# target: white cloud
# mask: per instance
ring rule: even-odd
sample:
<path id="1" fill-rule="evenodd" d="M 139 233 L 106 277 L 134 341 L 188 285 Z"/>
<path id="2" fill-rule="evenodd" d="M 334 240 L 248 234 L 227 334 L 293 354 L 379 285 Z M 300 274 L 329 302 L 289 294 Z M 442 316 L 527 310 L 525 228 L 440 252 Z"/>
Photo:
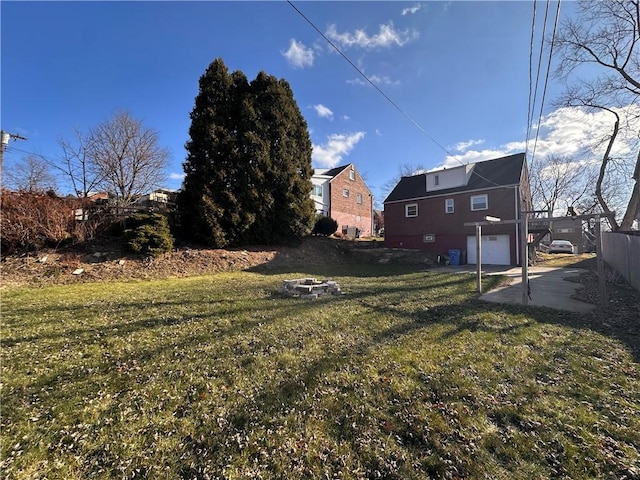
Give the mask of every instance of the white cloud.
<path id="1" fill-rule="evenodd" d="M 289 49 L 281 54 L 288 60 L 289 64 L 297 68 L 302 68 L 313 65 L 314 59 L 314 51 L 310 48 L 306 47 L 302 42 L 298 42 L 294 39 L 291 39 Z"/>
<path id="2" fill-rule="evenodd" d="M 387 24 L 381 24 L 379 27 L 379 32 L 370 36 L 363 30 L 358 29 L 351 33 L 349 32 L 339 33 L 334 24 L 329 26 L 326 35 L 331 40 L 339 44 L 344 48 L 355 47 L 353 46 L 369 49 L 381 48 L 394 46 L 403 46 L 412 39 L 418 36 L 417 32 L 401 31 L 396 31 L 391 21 Z"/>
<path id="3" fill-rule="evenodd" d="M 418 3 L 419 4 L 416 4 L 412 7 L 404 8 L 402 11 L 402 15 L 404 16 L 408 14 L 414 14 L 418 12 L 421 9 L 422 5 Z"/>
<path id="4" fill-rule="evenodd" d="M 185 177 L 185 173 L 183 172 L 181 173 L 173 172 L 169 174 L 169 179 L 172 180 L 178 180 L 182 181 Z"/>
<path id="5" fill-rule="evenodd" d="M 351 118 L 347 115 L 343 115 L 341 118 L 343 119 L 341 120 L 347 121 Z"/>
<path id="6" fill-rule="evenodd" d="M 438 167 L 452 167 L 527 151 L 529 162 L 531 160 L 535 145 L 535 158 L 543 158 L 550 155 L 566 157 L 576 162 L 585 162 L 600 161 L 605 151 L 614 124 L 615 118 L 611 113 L 604 111 L 591 112 L 577 107 L 562 107 L 543 117 L 540 123 L 537 144 L 535 140 L 536 127 L 534 128 L 527 147 L 525 140 L 509 142 L 499 146 L 480 150 L 466 150 L 458 147 L 470 148 L 469 141 L 456 143 L 456 148 L 461 154 L 447 156 L 444 163 Z M 640 106 L 634 105 L 615 110 L 621 116 L 621 124 L 631 127 L 620 131 L 611 153 L 612 157 L 621 157 L 632 155 L 638 148 L 640 125 Z M 476 145 L 484 142 L 476 141 Z"/>
<path id="7" fill-rule="evenodd" d="M 443 167 L 450 168 L 469 163 L 473 163 L 498 158 L 515 153 L 524 151 L 524 148 L 518 151 L 510 151 L 503 146 L 495 149 L 487 149 L 479 151 L 471 150 L 459 155 L 447 156 L 444 163 L 436 168 L 441 168 Z"/>
<path id="8" fill-rule="evenodd" d="M 366 132 L 357 132 L 348 134 L 333 134 L 329 136 L 326 143 L 321 145 L 313 144 L 313 149 L 312 160 L 319 166 L 325 168 L 332 168 L 336 166 L 341 162 L 343 157 L 349 154 L 360 140 L 364 138 Z"/>
<path id="9" fill-rule="evenodd" d="M 593 156 L 602 157 L 614 125 L 615 119 L 614 115 L 609 112 L 603 110 L 591 112 L 575 107 L 564 107 L 556 110 L 542 119 L 539 126 L 539 136 L 536 149 L 536 155 L 545 156 L 551 154 L 582 157 L 587 156 Z M 628 155 L 631 151 L 633 143 L 638 140 L 637 132 L 640 131 L 640 106 L 633 105 L 625 108 L 614 109 L 621 119 L 621 126 L 629 124 L 629 128 L 621 130 L 614 144 L 611 155 L 615 157 Z M 535 141 L 534 132 L 528 146 L 532 151 Z"/>
<path id="10" fill-rule="evenodd" d="M 313 107 L 320 118 L 327 118 L 331 120 L 333 119 L 333 111 L 332 111 L 327 107 L 321 104 L 316 104 L 318 105 L 313 105 Z"/>
<path id="11" fill-rule="evenodd" d="M 485 140 L 484 139 L 480 139 L 476 140 L 470 139 L 470 140 L 462 142 L 457 143 L 454 147 L 455 150 L 462 152 L 469 149 L 472 146 L 483 144 Z"/>
<path id="12" fill-rule="evenodd" d="M 401 81 L 393 80 L 387 76 L 379 76 L 374 74 L 368 78 L 376 85 L 399 85 Z M 353 85 L 370 85 L 370 83 L 359 77 L 358 77 L 351 80 L 347 80 L 347 83 Z"/>
<path id="13" fill-rule="evenodd" d="M 384 136 L 383 135 L 379 129 L 376 129 L 375 131 L 376 135 L 382 137 L 380 136 Z"/>

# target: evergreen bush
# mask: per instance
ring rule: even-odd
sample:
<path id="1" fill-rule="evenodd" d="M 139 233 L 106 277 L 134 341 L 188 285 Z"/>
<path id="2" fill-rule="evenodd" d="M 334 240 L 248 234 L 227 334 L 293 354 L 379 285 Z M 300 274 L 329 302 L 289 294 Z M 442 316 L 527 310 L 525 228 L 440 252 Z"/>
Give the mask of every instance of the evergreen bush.
<path id="1" fill-rule="evenodd" d="M 132 252 L 147 255 L 154 256 L 154 257 L 171 250 L 174 245 L 174 239 L 171 233 L 167 218 L 163 215 L 156 213 L 139 213 L 128 218 L 126 222 L 127 226 L 124 232 L 125 244 Z"/>
<path id="2" fill-rule="evenodd" d="M 312 233 L 314 235 L 318 235 L 329 236 L 336 232 L 338 227 L 337 221 L 327 216 L 318 215 Z"/>

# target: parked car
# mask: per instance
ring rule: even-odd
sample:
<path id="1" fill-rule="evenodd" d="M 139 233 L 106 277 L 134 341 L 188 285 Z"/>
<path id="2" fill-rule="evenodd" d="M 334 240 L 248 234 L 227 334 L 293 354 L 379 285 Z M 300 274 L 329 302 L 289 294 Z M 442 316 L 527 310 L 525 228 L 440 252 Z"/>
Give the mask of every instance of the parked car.
<path id="1" fill-rule="evenodd" d="M 566 240 L 555 240 L 550 243 L 549 248 L 549 253 L 573 253 L 573 246 L 571 242 Z"/>

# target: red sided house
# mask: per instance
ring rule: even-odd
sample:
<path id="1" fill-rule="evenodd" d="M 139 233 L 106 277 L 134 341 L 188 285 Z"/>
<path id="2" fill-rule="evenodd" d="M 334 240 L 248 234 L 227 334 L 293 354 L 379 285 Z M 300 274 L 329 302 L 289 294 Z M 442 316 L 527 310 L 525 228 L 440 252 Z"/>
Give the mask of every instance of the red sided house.
<path id="1" fill-rule="evenodd" d="M 497 217 L 504 221 L 521 219 L 523 211 L 532 211 L 532 206 L 526 158 L 522 153 L 468 165 L 431 171 L 417 175 L 402 178 L 384 202 L 385 230 L 385 247 L 427 250 L 437 254 L 446 255 L 451 248 L 461 250 L 462 263 L 476 264 L 476 242 L 474 226 L 464 226 L 465 223 L 485 221 L 485 216 Z M 482 264 L 510 265 L 520 264 L 520 227 L 517 223 L 482 226 Z"/>
<path id="2" fill-rule="evenodd" d="M 372 236 L 373 222 L 373 197 L 369 189 L 353 164 L 349 164 L 331 169 L 315 169 L 312 179 L 313 187 L 311 198 L 315 201 L 316 213 L 331 217 L 338 222 L 338 231 L 352 236 L 367 237 Z"/>

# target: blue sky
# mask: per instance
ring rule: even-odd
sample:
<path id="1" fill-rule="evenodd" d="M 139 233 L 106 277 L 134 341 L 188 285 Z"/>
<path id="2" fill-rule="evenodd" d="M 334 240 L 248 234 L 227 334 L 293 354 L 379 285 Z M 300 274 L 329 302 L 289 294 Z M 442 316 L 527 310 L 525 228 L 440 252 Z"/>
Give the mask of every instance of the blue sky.
<path id="1" fill-rule="evenodd" d="M 313 166 L 321 169 L 353 162 L 366 179 L 377 201 L 383 201 L 385 183 L 398 175 L 400 165 L 419 165 L 427 169 L 486 159 L 525 150 L 529 96 L 529 61 L 533 3 L 526 1 L 498 2 L 320 2 L 294 1 L 295 6 L 395 103 L 391 103 L 350 66 L 287 1 L 247 2 L 2 2 L 1 129 L 26 136 L 29 140 L 12 142 L 5 155 L 5 170 L 31 151 L 54 160 L 60 153 L 57 137 L 71 138 L 74 126 L 85 132 L 119 110 L 126 110 L 159 133 L 160 143 L 172 151 L 167 188 L 179 188 L 192 109 L 200 77 L 210 62 L 220 56 L 231 71 L 242 70 L 251 81 L 261 70 L 288 81 L 308 126 L 314 147 Z M 551 77 L 548 88 L 537 155 L 578 152 L 580 140 L 588 137 L 590 129 L 608 120 L 565 109 L 554 110 L 550 103 L 565 87 Z M 539 5 L 534 47 L 539 50 L 544 6 Z M 560 18 L 571 15 L 574 7 L 571 2 L 563 2 Z M 556 2 L 550 2 L 549 33 Z M 540 103 L 541 83 L 535 122 Z"/>

